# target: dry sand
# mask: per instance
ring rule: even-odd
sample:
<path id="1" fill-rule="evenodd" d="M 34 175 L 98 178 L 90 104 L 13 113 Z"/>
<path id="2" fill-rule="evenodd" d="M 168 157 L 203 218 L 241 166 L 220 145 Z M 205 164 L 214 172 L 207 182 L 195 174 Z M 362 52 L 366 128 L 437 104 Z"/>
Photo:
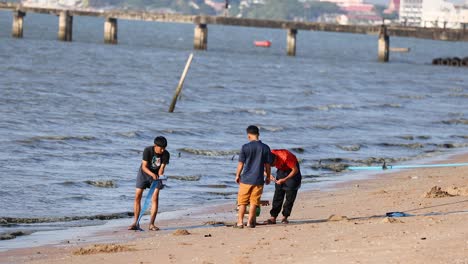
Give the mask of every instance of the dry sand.
<path id="1" fill-rule="evenodd" d="M 229 227 L 214 227 L 183 230 L 181 222 L 157 223 L 164 229 L 171 225 L 175 229 L 156 232 L 129 233 L 124 230 L 115 231 L 115 237 L 122 243 L 89 245 L 73 244 L 11 251 L 0 253 L 0 262 L 65 263 L 83 264 L 96 263 L 445 263 L 468 264 L 468 167 L 453 168 L 415 169 L 377 176 L 373 179 L 340 184 L 336 190 L 325 192 L 317 191 L 300 193 L 288 226 L 280 224 L 240 230 Z M 385 217 L 385 212 L 403 211 L 414 216 L 401 218 Z M 446 162 L 467 162 L 468 155 L 459 155 Z M 262 210 L 259 221 L 267 218 L 269 206 Z M 220 207 L 214 216 L 221 215 L 219 210 L 230 211 L 230 207 Z M 226 219 L 208 219 L 222 221 Z M 234 211 L 231 220 L 235 219 Z"/>

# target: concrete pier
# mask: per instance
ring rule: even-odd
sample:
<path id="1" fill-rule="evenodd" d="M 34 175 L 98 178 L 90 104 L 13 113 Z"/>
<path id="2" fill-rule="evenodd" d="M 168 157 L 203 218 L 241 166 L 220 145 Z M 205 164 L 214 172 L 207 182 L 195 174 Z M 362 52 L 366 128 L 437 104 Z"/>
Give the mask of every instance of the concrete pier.
<path id="1" fill-rule="evenodd" d="M 72 41 L 73 18 L 68 11 L 61 11 L 59 17 L 59 24 L 58 35 L 58 39 L 62 41 Z"/>
<path id="2" fill-rule="evenodd" d="M 389 55 L 390 39 L 387 31 L 387 27 L 383 24 L 380 29 L 379 37 L 378 42 L 378 60 L 381 62 L 388 62 L 389 60 Z"/>
<path id="3" fill-rule="evenodd" d="M 21 11 L 17 10 L 13 12 L 13 17 L 12 32 L 12 36 L 16 38 L 22 38 L 23 36 L 23 23 L 24 17 L 27 14 Z"/>
<path id="4" fill-rule="evenodd" d="M 117 19 L 115 18 L 106 18 L 104 26 L 104 43 L 109 44 L 117 44 L 118 40 L 117 42 Z"/>
<path id="5" fill-rule="evenodd" d="M 194 49 L 199 50 L 205 50 L 207 49 L 208 33 L 208 29 L 206 24 L 199 24 L 195 27 L 194 36 Z"/>
<path id="6" fill-rule="evenodd" d="M 297 29 L 288 29 L 287 36 L 287 55 L 290 56 L 295 56 L 296 54 L 296 41 Z"/>

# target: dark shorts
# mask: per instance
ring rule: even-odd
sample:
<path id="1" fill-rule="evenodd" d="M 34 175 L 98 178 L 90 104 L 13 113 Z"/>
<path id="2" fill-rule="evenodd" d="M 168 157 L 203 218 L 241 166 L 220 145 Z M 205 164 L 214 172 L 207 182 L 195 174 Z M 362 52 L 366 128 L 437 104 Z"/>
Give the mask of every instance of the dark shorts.
<path id="1" fill-rule="evenodd" d="M 144 173 L 140 168 L 137 175 L 136 184 L 136 188 L 141 189 L 143 189 L 150 188 L 152 183 L 154 180 L 152 177 Z M 164 185 L 161 180 L 157 180 L 157 187 L 155 188 L 162 190 L 164 187 Z"/>

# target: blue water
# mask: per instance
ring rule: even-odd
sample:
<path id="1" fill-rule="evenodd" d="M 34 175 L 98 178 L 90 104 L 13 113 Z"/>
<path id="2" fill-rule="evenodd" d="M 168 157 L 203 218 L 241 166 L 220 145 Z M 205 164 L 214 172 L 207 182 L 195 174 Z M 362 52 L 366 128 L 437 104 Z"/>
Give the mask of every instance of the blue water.
<path id="1" fill-rule="evenodd" d="M 74 17 L 73 43 L 56 42 L 58 18 L 54 16 L 26 14 L 23 40 L 10 38 L 11 12 L 0 11 L 0 200 L 0 217 L 25 218 L 42 218 L 58 222 L 63 217 L 121 213 L 132 211 L 135 178 L 144 147 L 151 145 L 154 137 L 160 135 L 167 136 L 172 157 L 166 173 L 170 177 L 167 188 L 161 194 L 161 211 L 181 210 L 192 207 L 235 201 L 236 187 L 234 180 L 236 161 L 235 154 L 246 141 L 245 128 L 251 124 L 260 125 L 262 140 L 273 148 L 292 148 L 302 161 L 305 188 L 318 188 L 323 181 L 338 181 L 349 174 L 311 168 L 321 160 L 342 158 L 344 163 L 363 165 L 363 161 L 372 157 L 389 159 L 394 162 L 450 151 L 447 147 L 467 147 L 468 91 L 468 69 L 429 65 L 433 57 L 468 57 L 468 46 L 463 43 L 397 38 L 391 38 L 391 46 L 412 48 L 407 54 L 392 53 L 390 64 L 377 63 L 377 36 L 298 31 L 297 57 L 285 57 L 286 31 L 280 30 L 209 26 L 208 52 L 197 52 L 175 113 L 166 113 L 188 55 L 192 52 L 194 25 L 119 21 L 119 45 L 102 45 L 103 19 Z M 0 226 L 0 233 L 23 229 L 42 230 L 41 224 L 29 225 Z M 273 46 L 269 49 L 254 48 L 253 40 L 272 40 Z M 97 187 L 85 181 L 112 181 L 114 188 Z M 74 224 L 54 223 L 54 227 L 68 228 Z M 93 225 L 100 221 L 88 220 L 85 224 Z"/>

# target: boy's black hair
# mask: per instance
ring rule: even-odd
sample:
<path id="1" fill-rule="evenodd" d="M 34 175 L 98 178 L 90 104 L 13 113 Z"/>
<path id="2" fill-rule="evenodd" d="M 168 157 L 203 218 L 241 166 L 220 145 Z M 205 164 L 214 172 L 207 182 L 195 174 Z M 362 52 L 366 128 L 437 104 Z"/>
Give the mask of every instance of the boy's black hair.
<path id="1" fill-rule="evenodd" d="M 167 146 L 167 142 L 166 138 L 162 136 L 159 136 L 154 139 L 154 144 L 162 148 L 166 148 Z"/>
<path id="2" fill-rule="evenodd" d="M 257 135 L 257 137 L 260 133 L 259 132 L 259 128 L 257 126 L 251 125 L 246 129 L 247 134 Z"/>

